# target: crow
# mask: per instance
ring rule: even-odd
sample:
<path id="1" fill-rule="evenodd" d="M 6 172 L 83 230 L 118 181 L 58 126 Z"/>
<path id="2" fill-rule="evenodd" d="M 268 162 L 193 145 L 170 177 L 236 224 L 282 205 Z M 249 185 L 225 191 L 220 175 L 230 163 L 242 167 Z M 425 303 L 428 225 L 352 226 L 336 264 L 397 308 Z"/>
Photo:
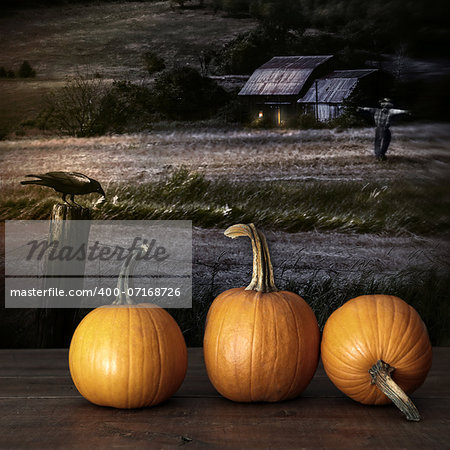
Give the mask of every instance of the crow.
<path id="1" fill-rule="evenodd" d="M 70 195 L 70 199 L 74 205 L 81 206 L 73 200 L 75 195 L 83 195 L 96 192 L 101 194 L 104 198 L 106 196 L 99 182 L 81 173 L 73 172 L 66 172 L 58 171 L 37 175 L 31 174 L 25 176 L 37 178 L 37 180 L 21 181 L 22 186 L 30 184 L 45 186 L 52 188 L 57 192 L 63 193 L 62 200 L 70 205 L 70 204 L 66 199 L 66 195 Z"/>

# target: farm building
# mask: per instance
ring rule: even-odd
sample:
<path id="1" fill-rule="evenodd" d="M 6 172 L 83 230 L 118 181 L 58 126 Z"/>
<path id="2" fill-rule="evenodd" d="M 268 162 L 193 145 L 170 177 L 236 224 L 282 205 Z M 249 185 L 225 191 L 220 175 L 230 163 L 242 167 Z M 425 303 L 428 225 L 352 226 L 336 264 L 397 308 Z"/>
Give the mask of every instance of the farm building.
<path id="1" fill-rule="evenodd" d="M 314 82 L 305 95 L 297 101 L 301 108 L 300 112 L 307 113 L 312 113 L 319 121 L 326 121 L 337 117 L 342 113 L 344 100 L 348 98 L 357 88 L 369 88 L 375 84 L 374 79 L 378 72 L 378 69 L 361 69 L 359 70 L 337 70 L 329 74 L 314 81 Z"/>
<path id="2" fill-rule="evenodd" d="M 313 79 L 330 72 L 330 62 L 332 55 L 322 56 L 292 56 L 274 57 L 255 71 L 250 77 L 238 95 L 247 99 L 255 110 L 259 118 L 265 118 L 270 117 L 279 124 L 297 111 L 297 100 L 305 94 L 310 86 Z"/>
<path id="3" fill-rule="evenodd" d="M 280 125 L 290 118 L 302 113 L 313 112 L 319 120 L 326 120 L 336 117 L 342 112 L 344 100 L 350 96 L 359 85 L 365 84 L 367 89 L 374 89 L 367 83 L 361 83 L 362 78 L 374 82 L 376 69 L 347 70 L 333 71 L 331 65 L 332 55 L 320 55 L 318 56 L 298 56 L 274 57 L 255 71 L 238 94 L 249 103 L 256 118 L 272 121 Z"/>

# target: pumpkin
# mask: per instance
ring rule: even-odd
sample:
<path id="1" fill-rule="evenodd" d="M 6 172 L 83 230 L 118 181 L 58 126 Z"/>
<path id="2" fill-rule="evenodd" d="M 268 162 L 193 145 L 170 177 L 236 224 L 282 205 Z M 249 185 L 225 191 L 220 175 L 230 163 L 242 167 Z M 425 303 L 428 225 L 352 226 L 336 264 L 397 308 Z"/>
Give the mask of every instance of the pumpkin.
<path id="1" fill-rule="evenodd" d="M 422 385 L 431 366 L 432 358 L 432 350 L 426 327 L 416 310 L 398 297 L 387 295 L 365 295 L 350 300 L 331 314 L 324 327 L 321 348 L 322 358 L 325 370 L 328 376 L 338 389 L 353 399 L 364 404 L 380 405 L 392 402 L 405 414 L 407 419 L 417 421 L 421 419 L 417 409 L 407 395 Z"/>
<path id="2" fill-rule="evenodd" d="M 306 302 L 297 294 L 277 289 L 274 282 L 273 271 L 265 235 L 252 224 L 246 225 L 233 225 L 225 231 L 225 235 L 232 238 L 245 235 L 251 239 L 253 251 L 253 278 L 248 286 L 228 290 L 219 295 L 213 302 L 208 312 L 204 340 L 204 355 L 207 372 L 210 380 L 218 392 L 228 399 L 239 402 L 254 402 L 258 401 L 275 402 L 296 397 L 307 387 L 317 368 L 320 336 L 315 314 Z"/>
<path id="3" fill-rule="evenodd" d="M 155 305 L 147 304 L 135 304 L 128 295 L 129 274 L 136 261 L 136 250 L 125 263 L 119 278 L 118 287 L 119 295 L 114 304 L 100 307 L 95 309 L 85 316 L 76 329 L 71 341 L 69 353 L 69 367 L 73 382 L 81 395 L 94 404 L 119 408 L 137 408 L 159 404 L 169 398 L 177 391 L 184 379 L 187 368 L 187 348 L 181 331 L 174 319 L 163 309 Z"/>

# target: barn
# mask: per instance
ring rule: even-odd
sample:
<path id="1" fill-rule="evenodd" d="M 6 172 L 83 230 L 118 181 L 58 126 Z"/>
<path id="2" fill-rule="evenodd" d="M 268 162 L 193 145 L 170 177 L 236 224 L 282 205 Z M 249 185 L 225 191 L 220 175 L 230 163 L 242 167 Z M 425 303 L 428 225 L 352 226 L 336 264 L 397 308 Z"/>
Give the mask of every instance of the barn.
<path id="1" fill-rule="evenodd" d="M 297 101 L 306 93 L 315 79 L 329 73 L 331 68 L 330 63 L 333 55 L 323 55 L 319 56 L 276 56 L 260 67 L 252 74 L 238 95 L 249 103 L 257 118 L 270 120 L 280 125 L 297 111 L 298 107 Z"/>
<path id="2" fill-rule="evenodd" d="M 338 70 L 333 71 L 332 64 L 333 55 L 319 55 L 317 56 L 280 56 L 274 57 L 256 70 L 250 77 L 238 95 L 248 103 L 255 119 L 264 120 L 281 125 L 291 118 L 306 113 L 313 113 L 318 120 L 325 121 L 337 117 L 342 113 L 344 102 L 356 89 L 375 90 L 378 69 Z"/>
<path id="3" fill-rule="evenodd" d="M 376 84 L 377 69 L 362 69 L 358 70 L 336 70 L 329 74 L 314 81 L 314 82 L 305 95 L 296 102 L 300 105 L 300 113 L 311 113 L 320 121 L 325 121 L 333 119 L 339 116 L 342 112 L 344 105 L 344 100 L 348 99 L 357 89 L 369 89 Z"/>

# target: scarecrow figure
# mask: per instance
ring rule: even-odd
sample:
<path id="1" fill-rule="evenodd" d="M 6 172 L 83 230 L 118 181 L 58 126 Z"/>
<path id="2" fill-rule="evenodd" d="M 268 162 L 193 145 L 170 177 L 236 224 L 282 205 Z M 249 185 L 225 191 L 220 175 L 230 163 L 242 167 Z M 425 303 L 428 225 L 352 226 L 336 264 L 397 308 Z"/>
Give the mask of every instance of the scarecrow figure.
<path id="1" fill-rule="evenodd" d="M 379 101 L 380 108 L 361 107 L 357 107 L 358 112 L 362 111 L 370 113 L 373 117 L 376 126 L 375 133 L 374 150 L 375 158 L 379 160 L 386 160 L 386 155 L 391 139 L 390 125 L 391 117 L 403 114 L 409 114 L 408 110 L 394 109 L 390 99 L 386 98 Z"/>

